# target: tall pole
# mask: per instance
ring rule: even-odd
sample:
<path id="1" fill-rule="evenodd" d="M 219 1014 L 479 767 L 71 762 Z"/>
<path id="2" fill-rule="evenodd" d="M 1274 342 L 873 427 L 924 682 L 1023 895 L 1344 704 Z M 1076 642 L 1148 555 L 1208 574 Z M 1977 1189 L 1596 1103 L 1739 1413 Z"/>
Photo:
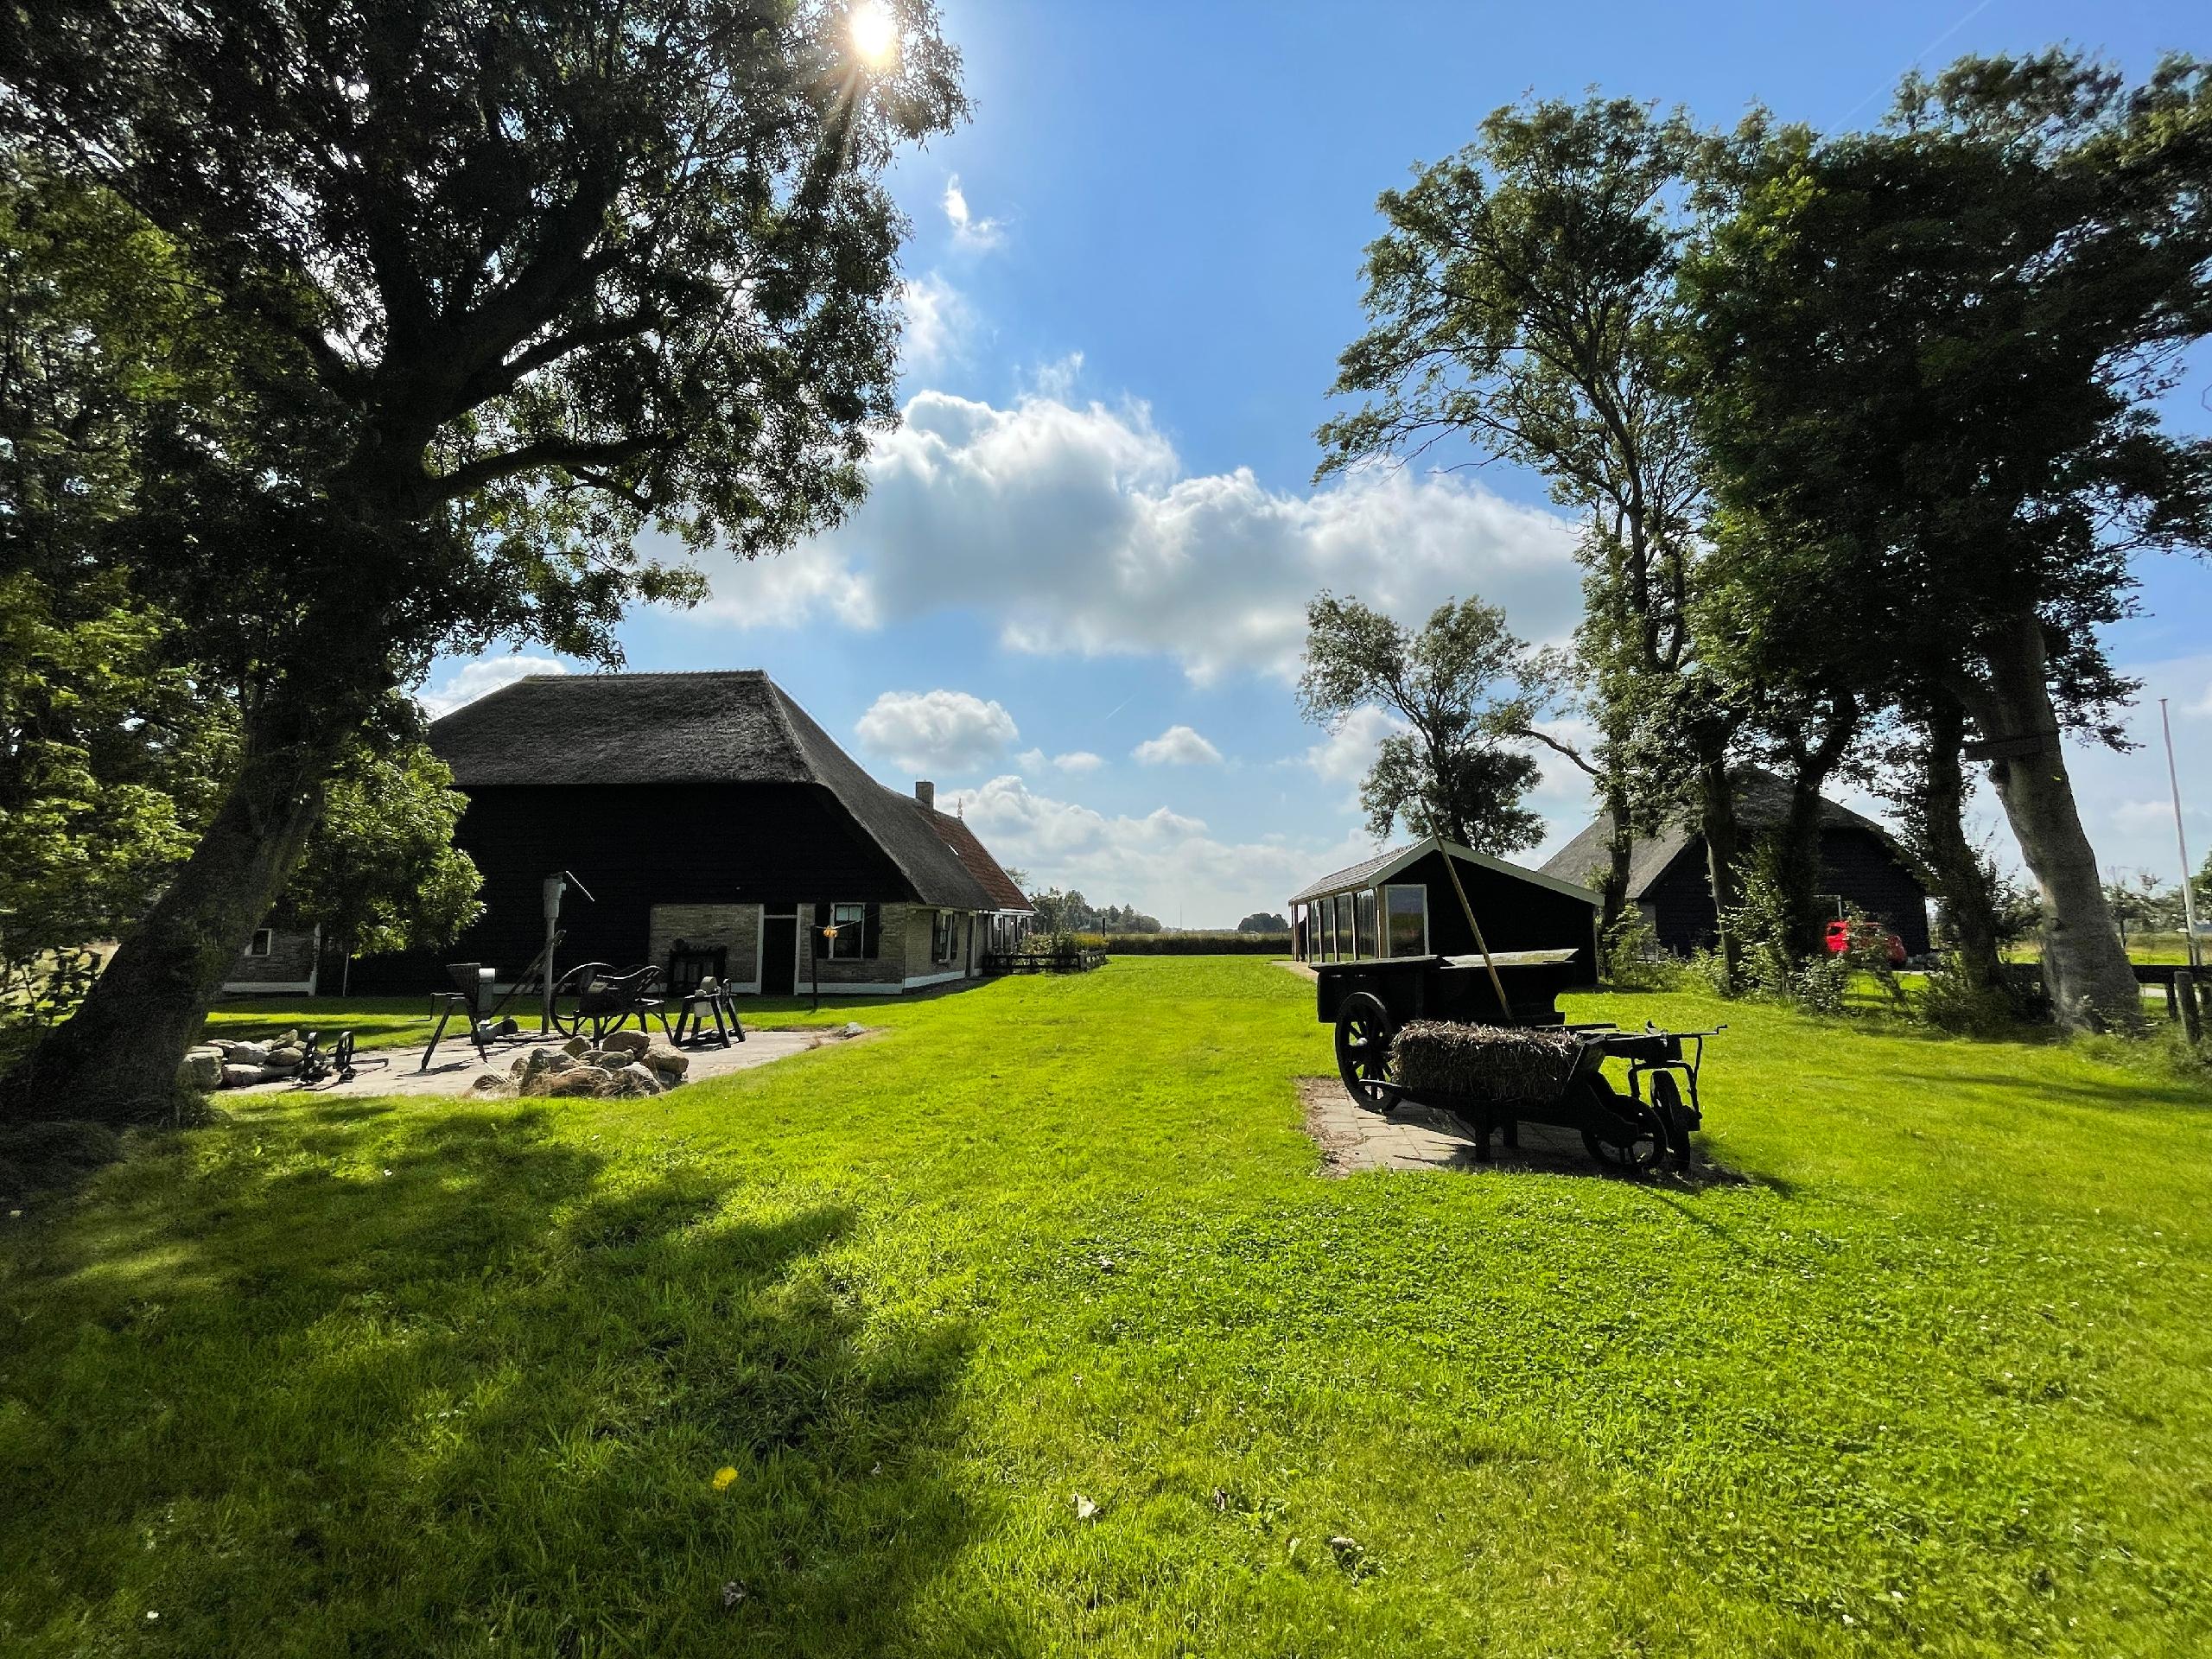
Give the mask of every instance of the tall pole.
<path id="1" fill-rule="evenodd" d="M 2193 875 L 2183 824 L 2183 809 L 2172 744 L 2167 698 L 2160 698 L 2162 728 L 2167 758 L 2177 847 L 2182 869 L 2182 887 L 2188 960 L 2194 969 L 2202 968 L 2192 890 Z"/>

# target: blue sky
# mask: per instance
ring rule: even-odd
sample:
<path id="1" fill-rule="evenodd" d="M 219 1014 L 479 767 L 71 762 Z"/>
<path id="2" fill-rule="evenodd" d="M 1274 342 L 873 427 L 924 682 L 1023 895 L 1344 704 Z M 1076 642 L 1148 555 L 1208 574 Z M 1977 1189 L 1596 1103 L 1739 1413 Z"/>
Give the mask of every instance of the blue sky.
<path id="1" fill-rule="evenodd" d="M 915 230 L 907 254 L 906 423 L 878 452 L 872 499 L 845 527 L 770 563 L 710 561 L 716 598 L 695 613 L 640 613 L 623 630 L 632 668 L 765 667 L 887 783 L 932 776 L 1007 864 L 1191 926 L 1226 925 L 1369 850 L 1354 797 L 1376 728 L 1357 722 L 1333 741 L 1299 721 L 1291 691 L 1300 607 L 1325 583 L 1414 620 L 1446 596 L 1482 593 L 1535 639 L 1562 634 L 1576 604 L 1567 531 L 1535 477 L 1499 466 L 1443 476 L 1416 471 L 1315 490 L 1310 480 L 1336 354 L 1360 329 L 1358 266 L 1378 192 L 1467 142 L 1485 112 L 1524 95 L 1619 94 L 1683 104 L 1707 123 L 1730 122 L 1753 102 L 1827 127 L 1871 124 L 1908 64 L 2070 40 L 2143 73 L 2163 48 L 2211 48 L 2199 7 L 2177 4 L 1522 5 L 1033 5 L 946 0 L 946 28 L 966 52 L 973 123 L 899 164 L 893 181 Z M 2146 679 L 2147 734 L 2155 739 L 2158 696 L 2172 698 L 2197 858 L 2212 838 L 2212 566 L 2164 560 L 2142 569 L 2145 614 L 2113 632 L 2114 654 Z M 2088 831 L 2107 862 L 2173 873 L 2162 755 L 2077 755 Z M 440 664 L 429 689 L 441 704 L 501 682 L 521 661 Z M 1539 795 L 1557 843 L 1587 810 L 1580 788 L 1554 768 Z M 2172 403 L 2176 423 L 2202 430 L 2212 372 L 2198 372 Z"/>

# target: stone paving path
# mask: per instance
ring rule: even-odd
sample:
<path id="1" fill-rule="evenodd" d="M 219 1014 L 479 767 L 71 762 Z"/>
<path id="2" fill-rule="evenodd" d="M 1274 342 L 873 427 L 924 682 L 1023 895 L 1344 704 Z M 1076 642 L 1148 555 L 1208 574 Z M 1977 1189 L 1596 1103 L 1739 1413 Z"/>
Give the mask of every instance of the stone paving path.
<path id="1" fill-rule="evenodd" d="M 389 1064 L 360 1065 L 352 1083 L 327 1082 L 309 1088 L 283 1080 L 222 1090 L 212 1096 L 215 1102 L 244 1095 L 314 1094 L 320 1096 L 457 1096 L 466 1093 L 477 1077 L 489 1074 L 505 1077 L 513 1060 L 538 1045 L 537 1041 L 493 1048 L 492 1064 L 481 1065 L 467 1042 L 442 1041 L 429 1071 L 416 1070 L 423 1054 L 419 1047 L 367 1051 L 356 1059 L 388 1058 Z M 686 1083 L 759 1066 L 816 1048 L 856 1039 L 840 1035 L 840 1030 L 748 1030 L 747 1039 L 728 1049 L 713 1046 L 684 1049 L 690 1060 Z M 544 1046 L 557 1047 L 562 1040 L 556 1036 Z"/>
<path id="2" fill-rule="evenodd" d="M 1354 1104 L 1338 1078 L 1314 1077 L 1297 1079 L 1306 1128 L 1323 1153 L 1325 1175 L 1339 1177 L 1362 1170 L 1533 1170 L 1592 1175 L 1606 1173 L 1587 1154 L 1577 1131 L 1523 1123 L 1518 1148 L 1509 1148 L 1494 1137 L 1491 1165 L 1478 1163 L 1473 1140 L 1448 1114 L 1406 1103 L 1386 1113 L 1370 1112 Z"/>

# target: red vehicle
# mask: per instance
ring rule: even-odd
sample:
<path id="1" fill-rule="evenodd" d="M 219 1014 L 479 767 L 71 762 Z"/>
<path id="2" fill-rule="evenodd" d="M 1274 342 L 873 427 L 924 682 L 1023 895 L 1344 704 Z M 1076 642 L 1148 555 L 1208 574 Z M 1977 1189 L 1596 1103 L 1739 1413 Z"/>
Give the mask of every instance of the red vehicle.
<path id="1" fill-rule="evenodd" d="M 1895 933 L 1876 923 L 1864 921 L 1856 924 L 1868 937 L 1878 931 L 1885 944 L 1890 963 L 1893 967 L 1904 965 L 1907 960 L 1907 953 L 1902 939 Z M 1824 941 L 1827 951 L 1832 956 L 1841 956 L 1847 952 L 1852 944 L 1853 922 L 1840 918 L 1827 923 Z"/>

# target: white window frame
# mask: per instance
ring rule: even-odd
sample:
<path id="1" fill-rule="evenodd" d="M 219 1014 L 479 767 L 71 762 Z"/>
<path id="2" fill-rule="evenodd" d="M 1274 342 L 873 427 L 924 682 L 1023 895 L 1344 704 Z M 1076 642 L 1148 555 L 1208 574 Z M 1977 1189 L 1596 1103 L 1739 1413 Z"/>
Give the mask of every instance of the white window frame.
<path id="1" fill-rule="evenodd" d="M 265 927 L 254 930 L 245 954 L 251 957 L 266 958 L 273 955 L 273 929 Z"/>
<path id="2" fill-rule="evenodd" d="M 1412 891 L 1420 894 L 1422 926 L 1421 948 L 1417 954 L 1423 957 L 1433 954 L 1430 944 L 1430 923 L 1427 887 L 1423 883 L 1386 883 L 1379 889 L 1381 931 L 1380 944 L 1388 950 L 1391 942 L 1389 893 L 1400 890 Z"/>
<path id="3" fill-rule="evenodd" d="M 830 925 L 837 930 L 836 937 L 828 941 L 830 947 L 825 960 L 865 960 L 865 928 L 866 907 L 864 904 L 832 901 L 830 907 Z M 846 948 L 849 936 L 851 941 L 850 949 Z"/>

